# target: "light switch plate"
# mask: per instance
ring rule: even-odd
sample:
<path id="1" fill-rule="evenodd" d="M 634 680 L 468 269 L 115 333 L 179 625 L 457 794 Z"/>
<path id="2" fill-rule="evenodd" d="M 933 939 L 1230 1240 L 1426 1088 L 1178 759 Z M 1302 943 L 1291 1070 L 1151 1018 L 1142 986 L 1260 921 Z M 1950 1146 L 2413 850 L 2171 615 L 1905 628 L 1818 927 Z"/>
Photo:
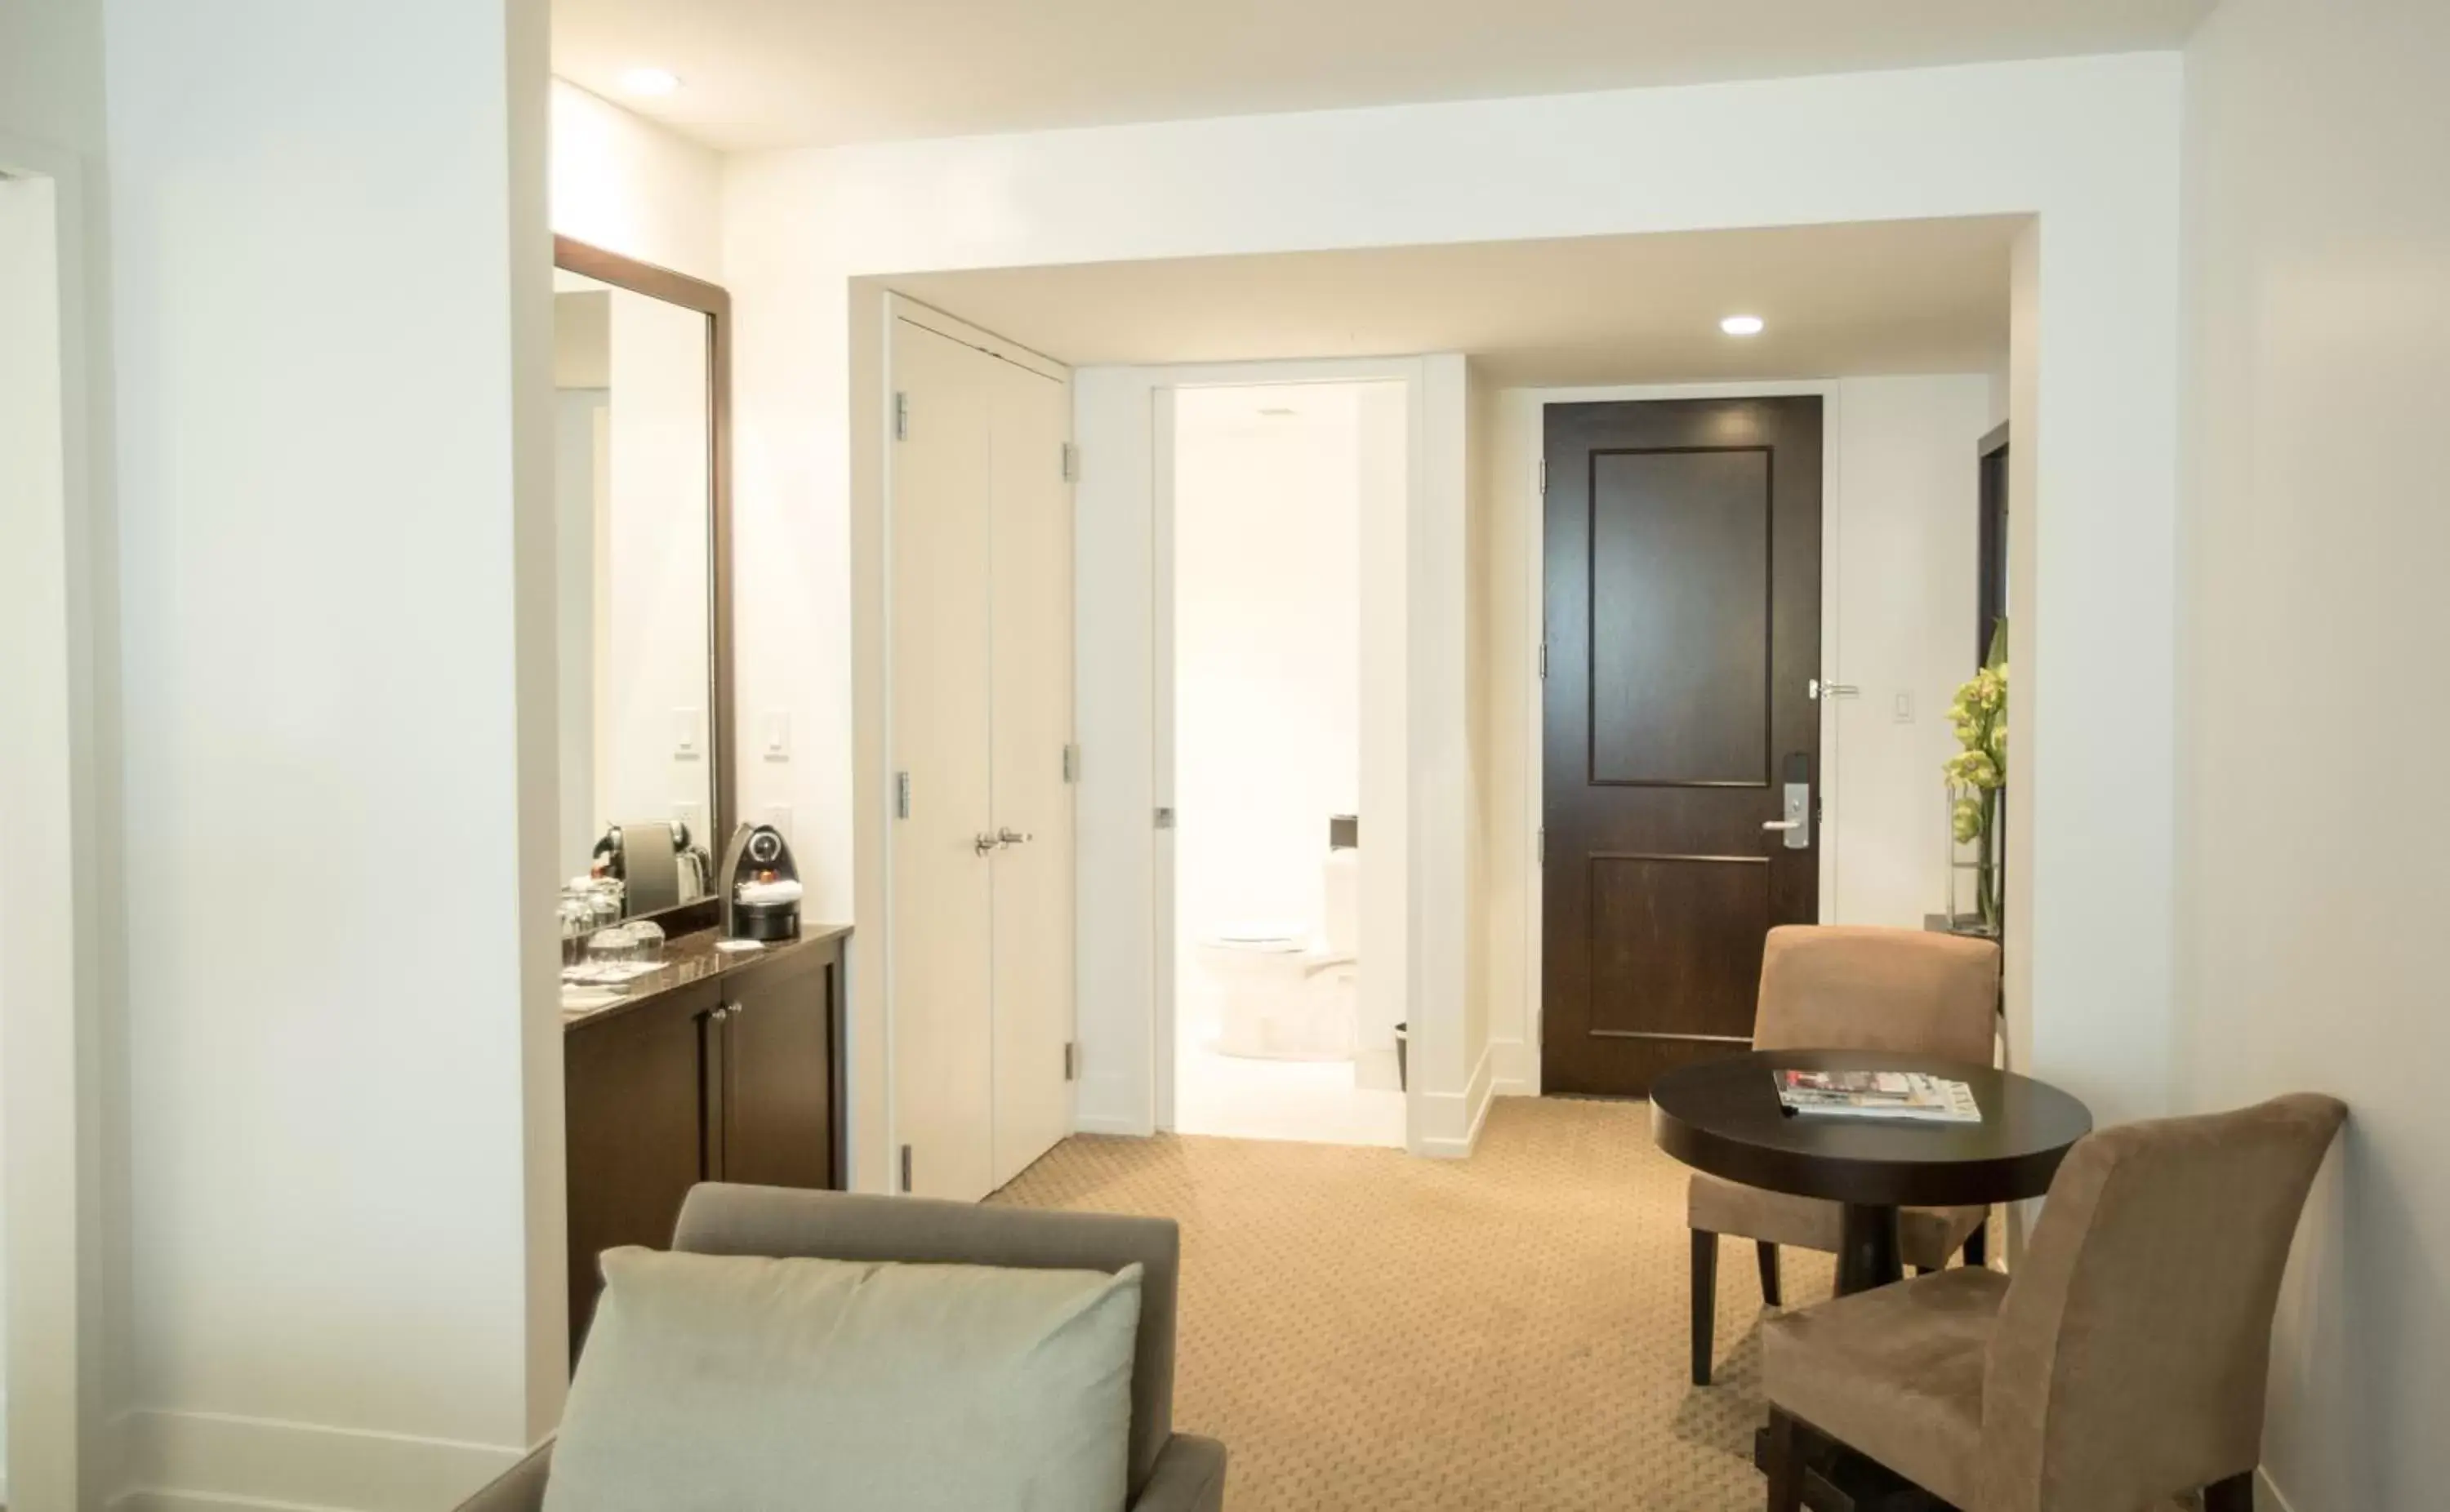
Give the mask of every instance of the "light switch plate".
<path id="1" fill-rule="evenodd" d="M 790 759 L 790 719 L 787 709 L 768 709 L 765 715 L 763 755 L 767 761 L 787 761 Z"/>
<path id="2" fill-rule="evenodd" d="M 1910 691 L 1900 691 L 1896 694 L 1894 706 L 1894 721 L 1899 724 L 1912 724 L 1915 719 L 1914 694 Z"/>
<path id="3" fill-rule="evenodd" d="M 695 759 L 703 755 L 703 741 L 698 708 L 691 707 L 682 707 L 671 709 L 673 751 L 675 759 Z"/>

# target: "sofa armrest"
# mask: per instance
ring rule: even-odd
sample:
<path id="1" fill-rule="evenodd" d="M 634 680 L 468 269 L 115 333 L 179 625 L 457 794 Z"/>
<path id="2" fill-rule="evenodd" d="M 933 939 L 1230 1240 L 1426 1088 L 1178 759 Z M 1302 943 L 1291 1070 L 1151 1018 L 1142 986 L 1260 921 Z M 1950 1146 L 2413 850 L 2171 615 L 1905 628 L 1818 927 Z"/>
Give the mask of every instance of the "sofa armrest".
<path id="1" fill-rule="evenodd" d="M 550 1440 L 492 1483 L 476 1492 L 459 1507 L 459 1512 L 540 1512 L 543 1503 L 553 1446 Z"/>
<path id="2" fill-rule="evenodd" d="M 1131 1503 L 1130 1512 L 1221 1512 L 1227 1462 L 1227 1447 L 1216 1440 L 1176 1433 L 1160 1449 L 1150 1477 L 1138 1498 Z"/>

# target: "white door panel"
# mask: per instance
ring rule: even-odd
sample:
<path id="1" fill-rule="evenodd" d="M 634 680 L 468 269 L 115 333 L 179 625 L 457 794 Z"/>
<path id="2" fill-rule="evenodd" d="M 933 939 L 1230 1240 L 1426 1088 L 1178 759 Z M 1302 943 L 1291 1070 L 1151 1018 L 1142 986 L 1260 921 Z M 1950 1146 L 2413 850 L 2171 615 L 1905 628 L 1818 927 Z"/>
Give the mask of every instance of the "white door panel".
<path id="1" fill-rule="evenodd" d="M 994 821 L 1000 832 L 1028 838 L 1001 844 L 994 858 L 995 1083 L 994 1181 L 1000 1187 L 1072 1132 L 1073 1103 L 1064 1059 L 1074 1026 L 1073 787 L 1065 781 L 1062 759 L 1073 731 L 1072 488 L 1062 475 L 1062 447 L 1070 433 L 1068 385 L 1018 366 L 984 358 L 995 397 L 992 523 Z"/>
<path id="2" fill-rule="evenodd" d="M 889 767 L 909 779 L 909 813 L 889 819 L 891 1005 L 895 1138 L 909 1151 L 909 1192 L 976 1201 L 999 1184 L 992 1168 L 993 863 L 975 844 L 990 824 L 991 606 L 989 544 L 994 390 L 977 351 L 901 320 L 893 326 L 892 373 L 908 407 L 907 436 L 894 444 L 888 534 L 890 593 Z"/>

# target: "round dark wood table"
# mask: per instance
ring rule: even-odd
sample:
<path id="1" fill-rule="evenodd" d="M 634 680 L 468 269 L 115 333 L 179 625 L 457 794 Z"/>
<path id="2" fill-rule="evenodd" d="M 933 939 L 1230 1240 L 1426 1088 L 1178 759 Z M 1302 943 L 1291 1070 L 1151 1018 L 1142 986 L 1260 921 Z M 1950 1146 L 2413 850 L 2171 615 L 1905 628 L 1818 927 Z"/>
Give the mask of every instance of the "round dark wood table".
<path id="1" fill-rule="evenodd" d="M 1837 1290 L 1841 1296 L 1900 1279 L 1896 1210 L 1906 1206 L 1985 1206 L 2043 1195 L 2068 1148 L 2092 1129 L 2090 1114 L 2080 1101 L 2048 1084 L 2005 1071 L 1931 1057 L 1873 1052 L 1799 1050 L 1758 1051 L 1676 1068 L 1657 1077 L 1650 1091 L 1653 1134 L 1660 1149 L 1693 1168 L 1742 1185 L 1838 1202 L 1843 1209 Z M 1983 1115 L 1980 1124 L 1924 1124 L 1788 1115 L 1777 1095 L 1772 1073 L 1782 1070 L 1921 1072 L 1967 1082 Z"/>

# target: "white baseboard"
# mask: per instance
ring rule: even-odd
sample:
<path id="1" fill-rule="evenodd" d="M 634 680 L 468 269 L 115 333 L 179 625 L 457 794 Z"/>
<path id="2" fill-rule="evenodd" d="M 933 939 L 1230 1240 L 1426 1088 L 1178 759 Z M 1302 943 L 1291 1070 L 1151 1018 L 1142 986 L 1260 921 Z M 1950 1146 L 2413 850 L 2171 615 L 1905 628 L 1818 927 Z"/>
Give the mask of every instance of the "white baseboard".
<path id="1" fill-rule="evenodd" d="M 455 1505 L 522 1458 L 523 1448 L 221 1414 L 138 1410 L 123 1419 L 130 1484 L 111 1503 L 117 1512 L 204 1512 L 208 1509 L 259 1508 L 271 1512 L 431 1512 Z"/>
<path id="2" fill-rule="evenodd" d="M 1498 1096 L 1539 1095 L 1540 1068 L 1537 1056 L 1532 1047 L 1523 1039 L 1491 1039 L 1488 1050 L 1492 1072 L 1492 1095 Z"/>
<path id="3" fill-rule="evenodd" d="M 1082 1112 L 1076 1114 L 1073 1132 L 1079 1134 L 1145 1137 L 1151 1136 L 1155 1132 L 1146 1120 Z"/>
<path id="4" fill-rule="evenodd" d="M 1489 1047 L 1486 1047 L 1461 1094 L 1422 1093 L 1414 1102 L 1423 1126 L 1416 1134 L 1411 1145 L 1414 1153 L 1434 1158 L 1466 1158 L 1472 1153 L 1484 1126 L 1493 1089 L 1493 1061 Z"/>
<path id="5" fill-rule="evenodd" d="M 2258 1466 L 2255 1475 L 2258 1491 L 2257 1501 L 2264 1512 L 2296 1512 L 2293 1503 L 2280 1490 L 2266 1467 Z"/>

